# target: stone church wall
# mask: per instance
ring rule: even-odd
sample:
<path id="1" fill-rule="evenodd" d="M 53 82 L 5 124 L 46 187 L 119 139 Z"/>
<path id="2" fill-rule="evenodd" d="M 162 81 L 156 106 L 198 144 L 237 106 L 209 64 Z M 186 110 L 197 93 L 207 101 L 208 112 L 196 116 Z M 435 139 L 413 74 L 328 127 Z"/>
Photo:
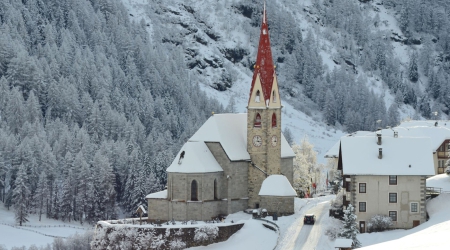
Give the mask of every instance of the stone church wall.
<path id="1" fill-rule="evenodd" d="M 266 208 L 270 215 L 271 214 L 277 212 L 279 216 L 280 215 L 290 215 L 294 213 L 294 197 L 278 197 L 266 196 L 262 196 L 261 199 L 261 208 Z"/>
<path id="2" fill-rule="evenodd" d="M 231 204 L 230 213 L 235 213 L 241 211 L 243 211 L 248 208 L 248 199 L 239 199 L 237 200 L 231 200 Z"/>
<path id="3" fill-rule="evenodd" d="M 238 199 L 248 197 L 248 163 L 245 161 L 230 161 L 227 155 L 222 147 L 220 143 L 207 142 L 206 144 L 224 171 L 224 182 L 220 183 L 222 184 L 220 190 L 224 192 L 220 196 L 221 199 L 227 198 L 230 199 Z M 230 178 L 226 179 L 228 175 Z"/>
<path id="4" fill-rule="evenodd" d="M 289 181 L 292 187 L 293 185 L 293 158 L 282 158 L 281 161 L 281 173 L 285 176 L 286 176 Z"/>
<path id="5" fill-rule="evenodd" d="M 148 218 L 163 220 L 169 220 L 169 201 L 164 199 L 148 199 Z"/>

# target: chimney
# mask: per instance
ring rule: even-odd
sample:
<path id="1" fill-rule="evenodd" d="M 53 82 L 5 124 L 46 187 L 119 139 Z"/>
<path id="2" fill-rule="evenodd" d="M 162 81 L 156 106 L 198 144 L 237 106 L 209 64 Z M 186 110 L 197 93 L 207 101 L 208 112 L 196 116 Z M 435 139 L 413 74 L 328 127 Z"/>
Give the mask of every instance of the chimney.
<path id="1" fill-rule="evenodd" d="M 377 137 L 378 139 L 377 144 L 380 145 L 382 144 L 381 137 L 381 132 L 380 134 L 378 133 L 377 132 Z"/>
<path id="2" fill-rule="evenodd" d="M 379 148 L 379 153 L 378 158 L 381 159 L 382 159 L 382 148 Z"/>
<path id="3" fill-rule="evenodd" d="M 396 131 L 394 131 L 394 138 L 398 138 L 398 132 Z"/>

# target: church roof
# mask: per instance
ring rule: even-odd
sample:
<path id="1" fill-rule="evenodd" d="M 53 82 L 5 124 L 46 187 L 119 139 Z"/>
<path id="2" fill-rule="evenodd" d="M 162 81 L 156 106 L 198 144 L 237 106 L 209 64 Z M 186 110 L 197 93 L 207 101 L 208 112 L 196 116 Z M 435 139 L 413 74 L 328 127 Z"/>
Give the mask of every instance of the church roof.
<path id="1" fill-rule="evenodd" d="M 165 189 L 165 190 L 149 194 L 146 197 L 146 199 L 152 198 L 155 199 L 167 199 L 167 189 Z"/>
<path id="2" fill-rule="evenodd" d="M 222 172 L 223 170 L 205 143 L 201 141 L 197 142 L 193 141 L 189 141 L 183 145 L 183 146 L 173 161 L 171 165 L 167 168 L 167 172 L 184 173 L 199 173 L 218 172 Z"/>
<path id="3" fill-rule="evenodd" d="M 288 180 L 284 175 L 271 175 L 265 179 L 262 184 L 259 194 L 261 196 L 283 196 L 288 197 L 295 196 L 297 195 L 295 191 Z"/>
<path id="4" fill-rule="evenodd" d="M 240 114 L 216 114 L 210 117 L 203 125 L 188 141 L 192 142 L 196 141 L 201 142 L 219 142 L 231 161 L 250 160 L 250 156 L 247 150 L 247 113 L 242 113 Z M 281 157 L 285 158 L 296 157 L 284 136 L 281 134 Z"/>
<path id="5" fill-rule="evenodd" d="M 260 37 L 257 56 L 255 64 L 253 76 L 252 83 L 250 91 L 250 96 L 251 96 L 256 79 L 258 74 L 259 74 L 263 92 L 264 99 L 264 103 L 270 99 L 273 83 L 275 71 L 273 61 L 270 44 L 269 29 L 267 21 L 267 16 L 266 11 L 264 6 L 262 23 L 261 26 Z"/>

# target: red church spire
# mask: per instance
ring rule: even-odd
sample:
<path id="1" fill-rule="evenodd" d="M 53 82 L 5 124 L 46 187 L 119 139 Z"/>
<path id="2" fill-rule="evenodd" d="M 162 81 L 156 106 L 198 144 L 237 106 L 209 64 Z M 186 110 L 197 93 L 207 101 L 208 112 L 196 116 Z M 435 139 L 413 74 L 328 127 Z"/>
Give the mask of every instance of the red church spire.
<path id="1" fill-rule="evenodd" d="M 258 73 L 259 74 L 262 87 L 263 96 L 265 101 L 269 99 L 271 94 L 274 76 L 275 71 L 273 62 L 271 49 L 270 44 L 269 31 L 268 27 L 266 11 L 264 2 L 263 16 L 262 20 L 258 50 L 256 62 L 254 66 L 254 71 L 250 93 L 250 96 L 253 90 Z"/>

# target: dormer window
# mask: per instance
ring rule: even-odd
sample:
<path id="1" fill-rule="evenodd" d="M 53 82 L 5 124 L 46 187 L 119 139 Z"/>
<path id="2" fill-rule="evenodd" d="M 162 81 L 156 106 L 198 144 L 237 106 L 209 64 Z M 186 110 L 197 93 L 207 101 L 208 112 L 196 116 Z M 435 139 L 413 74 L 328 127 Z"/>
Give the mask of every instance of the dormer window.
<path id="1" fill-rule="evenodd" d="M 257 113 L 255 119 L 254 123 L 254 127 L 261 127 L 261 117 L 259 113 Z"/>
<path id="2" fill-rule="evenodd" d="M 185 155 L 185 151 L 182 151 L 180 155 L 180 157 L 178 163 L 180 165 L 181 165 Z"/>
<path id="3" fill-rule="evenodd" d="M 260 101 L 260 92 L 261 91 L 257 90 L 255 100 L 255 102 L 259 103 Z"/>
<path id="4" fill-rule="evenodd" d="M 273 98 L 272 99 L 274 103 L 277 102 L 276 96 L 276 92 L 274 90 L 272 94 Z"/>
<path id="5" fill-rule="evenodd" d="M 277 126 L 277 122 L 276 115 L 277 114 L 273 113 L 272 118 L 272 128 L 276 128 Z"/>

